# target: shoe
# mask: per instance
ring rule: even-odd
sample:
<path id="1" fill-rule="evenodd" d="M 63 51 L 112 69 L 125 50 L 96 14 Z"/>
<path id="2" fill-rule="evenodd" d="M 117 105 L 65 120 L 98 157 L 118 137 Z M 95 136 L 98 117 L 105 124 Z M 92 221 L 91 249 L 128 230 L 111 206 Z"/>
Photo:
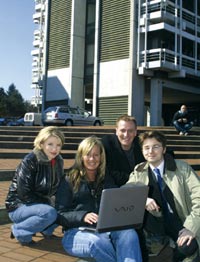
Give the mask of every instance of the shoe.
<path id="1" fill-rule="evenodd" d="M 15 239 L 15 237 L 12 231 L 11 231 L 10 235 L 10 239 Z"/>
<path id="2" fill-rule="evenodd" d="M 24 246 L 30 247 L 38 245 L 38 243 L 33 240 L 29 241 L 31 242 L 20 242 L 21 245 Z"/>
<path id="3" fill-rule="evenodd" d="M 183 134 L 186 136 L 189 134 L 186 132 Z"/>
<path id="4" fill-rule="evenodd" d="M 15 237 L 12 231 L 11 231 L 10 235 L 10 239 L 15 239 Z M 33 234 L 33 236 L 36 236 L 36 234 Z"/>
<path id="5" fill-rule="evenodd" d="M 180 135 L 181 135 L 185 134 L 181 131 L 179 134 Z"/>
<path id="6" fill-rule="evenodd" d="M 46 235 L 42 232 L 40 232 L 42 236 L 46 239 L 58 239 L 59 237 L 53 234 L 51 235 Z"/>

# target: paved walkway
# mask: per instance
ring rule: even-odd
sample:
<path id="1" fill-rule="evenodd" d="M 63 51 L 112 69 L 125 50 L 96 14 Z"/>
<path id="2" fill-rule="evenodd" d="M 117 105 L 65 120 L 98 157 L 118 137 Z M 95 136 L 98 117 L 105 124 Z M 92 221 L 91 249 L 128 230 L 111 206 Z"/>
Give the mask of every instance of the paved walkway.
<path id="1" fill-rule="evenodd" d="M 39 262 L 79 262 L 83 260 L 74 257 L 68 256 L 62 247 L 61 243 L 62 235 L 60 226 L 55 232 L 58 237 L 57 239 L 53 239 L 49 240 L 43 238 L 39 233 L 33 238 L 38 244 L 38 245 L 33 248 L 21 246 L 16 240 L 12 240 L 9 238 L 10 234 L 10 228 L 11 224 L 4 225 L 0 225 L 0 261 L 5 262 L 26 262 L 30 261 Z M 167 247 L 160 256 L 154 258 L 150 258 L 150 262 L 171 262 L 170 254 L 171 250 Z"/>
<path id="2" fill-rule="evenodd" d="M 81 262 L 82 260 L 67 255 L 63 249 L 61 243 L 62 236 L 61 227 L 56 229 L 55 233 L 58 237 L 58 239 L 54 239 L 48 240 L 44 239 L 39 233 L 33 239 L 40 244 L 33 248 L 26 247 L 22 247 L 15 239 L 10 239 L 10 231 L 11 223 L 9 222 L 6 224 L 0 224 L 0 261 L 5 262 L 26 262 L 30 261 L 39 262 L 63 262 Z M 171 262 L 171 249 L 167 247 L 167 248 L 163 250 L 159 256 L 155 257 L 151 257 L 149 262 Z M 10 182 L 4 182 L 0 181 L 0 205 L 3 206 Z"/>
<path id="3" fill-rule="evenodd" d="M 63 249 L 61 243 L 62 236 L 61 229 L 62 228 L 58 228 L 55 233 L 59 237 L 55 241 L 54 239 L 48 240 L 44 239 L 39 233 L 33 238 L 39 244 L 33 248 L 25 247 L 21 246 L 16 240 L 12 240 L 9 238 L 10 232 L 10 224 L 0 225 L 0 261 L 5 262 L 26 262 L 30 261 L 41 262 L 53 262 L 57 261 L 62 262 L 62 261 L 69 262 L 74 262 L 78 261 L 78 259 L 67 255 Z"/>

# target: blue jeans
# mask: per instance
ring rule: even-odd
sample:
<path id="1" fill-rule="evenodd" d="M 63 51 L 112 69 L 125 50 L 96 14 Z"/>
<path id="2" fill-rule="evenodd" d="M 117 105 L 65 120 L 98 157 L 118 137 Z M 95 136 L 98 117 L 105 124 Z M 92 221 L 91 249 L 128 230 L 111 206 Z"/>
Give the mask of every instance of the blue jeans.
<path id="1" fill-rule="evenodd" d="M 32 235 L 38 232 L 42 232 L 47 235 L 51 235 L 55 228 L 56 227 L 54 223 L 57 217 L 57 212 L 53 207 L 46 204 L 34 204 L 30 205 L 23 205 L 11 212 L 9 212 L 9 217 L 14 223 L 12 226 L 12 231 L 16 239 L 20 242 L 30 242 L 32 239 Z"/>
<path id="2" fill-rule="evenodd" d="M 174 125 L 176 129 L 180 132 L 186 133 L 188 131 L 192 128 L 193 124 L 193 122 L 185 123 L 187 124 L 181 123 L 180 124 L 177 120 L 173 122 Z"/>
<path id="3" fill-rule="evenodd" d="M 97 262 L 142 262 L 141 254 L 138 237 L 136 231 L 133 229 L 109 232 L 110 233 L 95 233 L 87 231 L 81 231 L 77 228 L 73 228 L 66 231 L 62 240 L 63 247 L 68 254 L 79 257 L 84 258 L 93 258 Z"/>

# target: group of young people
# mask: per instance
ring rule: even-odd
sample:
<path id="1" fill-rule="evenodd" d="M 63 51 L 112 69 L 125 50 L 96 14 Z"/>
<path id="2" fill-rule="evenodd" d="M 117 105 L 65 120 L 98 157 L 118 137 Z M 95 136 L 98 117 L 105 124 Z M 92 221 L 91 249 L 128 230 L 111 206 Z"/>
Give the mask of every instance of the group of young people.
<path id="1" fill-rule="evenodd" d="M 116 131 L 113 135 L 108 134 L 101 139 L 95 136 L 85 138 L 79 145 L 73 166 L 64 175 L 63 160 L 60 153 L 65 140 L 63 133 L 56 127 L 44 127 L 35 139 L 33 151 L 26 156 L 17 168 L 6 199 L 6 205 L 9 216 L 13 223 L 11 230 L 11 238 L 15 238 L 23 245 L 31 246 L 37 244 L 31 239 L 38 231 L 46 238 L 56 237 L 52 233 L 58 225 L 62 226 L 64 234 L 62 240 L 62 245 L 68 254 L 82 258 L 90 258 L 98 262 L 148 262 L 148 252 L 146 245 L 144 231 L 168 235 L 174 242 L 173 262 L 187 261 L 194 262 L 199 262 L 200 236 L 200 178 L 186 162 L 174 159 L 173 154 L 168 154 L 166 149 L 167 145 L 166 137 L 159 131 L 148 131 L 137 135 L 137 123 L 134 117 L 123 115 L 116 120 Z M 120 187 L 126 184 L 133 185 L 138 183 L 148 185 L 149 189 L 143 227 L 137 230 L 133 229 L 119 230 L 104 233 L 100 233 L 80 230 L 81 226 L 95 226 L 98 220 L 98 211 L 101 197 L 101 193 L 104 188 Z M 162 181 L 162 188 L 158 182 L 160 174 Z"/>

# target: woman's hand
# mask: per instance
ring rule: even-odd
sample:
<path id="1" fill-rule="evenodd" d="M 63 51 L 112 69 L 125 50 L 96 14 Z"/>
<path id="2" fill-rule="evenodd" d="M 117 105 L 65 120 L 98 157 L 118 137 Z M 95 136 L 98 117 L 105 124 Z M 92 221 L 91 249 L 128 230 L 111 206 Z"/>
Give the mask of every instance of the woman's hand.
<path id="1" fill-rule="evenodd" d="M 157 211 L 158 212 L 160 208 L 155 201 L 155 200 L 151 198 L 147 198 L 146 205 L 146 207 L 145 207 L 147 211 Z"/>
<path id="2" fill-rule="evenodd" d="M 191 242 L 194 237 L 195 237 L 193 233 L 189 230 L 185 228 L 183 228 L 183 229 L 179 231 L 179 236 L 177 240 L 177 242 L 178 246 L 182 246 L 186 241 L 187 243 L 185 244 L 190 245 Z"/>
<path id="3" fill-rule="evenodd" d="M 92 225 L 92 224 L 96 224 L 98 220 L 98 215 L 95 213 L 87 213 L 84 218 L 84 222 L 85 222 Z"/>

